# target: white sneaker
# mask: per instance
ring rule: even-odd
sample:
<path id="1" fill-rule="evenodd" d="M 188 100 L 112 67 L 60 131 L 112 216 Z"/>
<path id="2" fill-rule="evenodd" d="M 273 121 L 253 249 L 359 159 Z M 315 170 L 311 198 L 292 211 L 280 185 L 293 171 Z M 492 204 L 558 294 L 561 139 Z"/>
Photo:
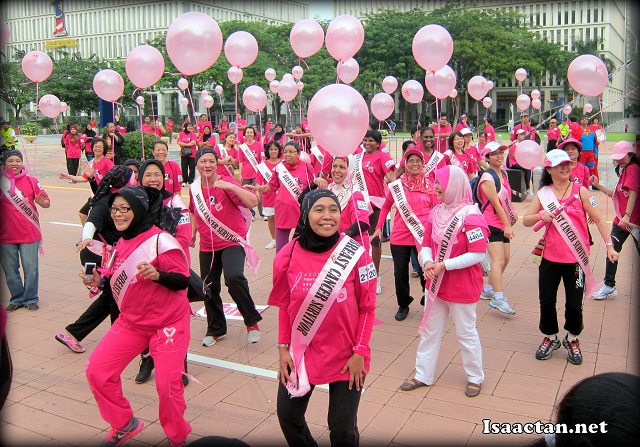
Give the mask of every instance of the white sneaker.
<path id="1" fill-rule="evenodd" d="M 500 311 L 504 313 L 512 315 L 516 313 L 510 306 L 506 298 L 501 300 L 497 300 L 494 298 L 490 301 L 489 306 L 492 308 L 498 309 Z"/>
<path id="2" fill-rule="evenodd" d="M 267 249 L 272 249 L 276 247 L 276 242 L 275 240 L 271 240 L 265 247 Z"/>
<path id="3" fill-rule="evenodd" d="M 617 290 L 615 287 L 611 287 L 606 285 L 603 285 L 597 292 L 593 293 L 592 297 L 596 300 L 600 300 L 617 296 Z"/>
<path id="4" fill-rule="evenodd" d="M 494 291 L 489 291 L 487 292 L 483 291 L 480 296 L 480 299 L 485 300 L 491 300 L 493 299 L 495 295 Z"/>
<path id="5" fill-rule="evenodd" d="M 380 277 L 377 278 L 377 283 L 376 294 L 378 295 L 382 293 L 382 290 Z"/>
<path id="6" fill-rule="evenodd" d="M 528 195 L 530 196 L 534 196 L 534 192 L 533 189 L 529 189 L 528 191 Z"/>
<path id="7" fill-rule="evenodd" d="M 218 339 L 219 340 L 225 337 L 227 335 L 223 335 L 219 336 L 208 336 L 204 337 L 202 341 L 202 345 L 205 346 L 209 347 L 215 345 Z"/>

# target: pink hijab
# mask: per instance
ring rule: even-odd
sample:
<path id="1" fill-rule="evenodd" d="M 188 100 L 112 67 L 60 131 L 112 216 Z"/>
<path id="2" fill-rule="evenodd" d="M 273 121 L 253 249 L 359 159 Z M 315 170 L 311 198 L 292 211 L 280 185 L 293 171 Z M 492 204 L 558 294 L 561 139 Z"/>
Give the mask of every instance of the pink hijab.
<path id="1" fill-rule="evenodd" d="M 456 213 L 465 207 L 468 207 L 467 216 L 471 214 L 481 214 L 477 206 L 473 202 L 472 197 L 472 193 L 468 177 L 464 170 L 459 167 L 451 165 L 447 165 L 435 171 L 436 180 L 444 192 L 442 202 L 433 209 L 431 214 L 432 222 L 432 237 L 434 241 L 439 244 L 443 237 L 446 229 L 451 222 Z M 486 223 L 482 226 L 486 227 Z"/>

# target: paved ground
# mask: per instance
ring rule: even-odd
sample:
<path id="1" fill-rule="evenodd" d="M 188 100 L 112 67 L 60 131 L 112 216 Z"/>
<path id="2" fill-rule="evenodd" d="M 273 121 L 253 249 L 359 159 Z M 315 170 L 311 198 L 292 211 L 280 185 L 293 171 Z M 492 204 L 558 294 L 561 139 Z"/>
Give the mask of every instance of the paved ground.
<path id="1" fill-rule="evenodd" d="M 377 318 L 384 323 L 374 328 L 372 343 L 372 366 L 359 410 L 361 445 L 400 446 L 444 445 L 527 445 L 534 435 L 483 435 L 483 418 L 498 422 L 520 423 L 552 420 L 554 405 L 570 387 L 582 378 L 606 371 L 638 372 L 638 308 L 632 297 L 638 297 L 638 257 L 632 242 L 624 246 L 618 271 L 618 298 L 603 301 L 585 300 L 585 328 L 580 337 L 585 361 L 580 367 L 568 363 L 563 347 L 545 363 L 533 358 L 542 337 L 538 329 L 537 270 L 529 255 L 539 236 L 518 224 L 512 247 L 512 259 L 505 276 L 506 294 L 517 313 L 512 317 L 490 309 L 484 300 L 477 305 L 478 326 L 482 343 L 486 379 L 479 397 L 471 399 L 464 396 L 465 379 L 454 329 L 450 326 L 445 336 L 433 386 L 406 393 L 397 389 L 413 372 L 421 307 L 414 304 L 406 321 L 396 323 L 392 260 L 385 258 L 380 266 L 384 292 L 378 296 Z M 88 188 L 57 179 L 56 173 L 64 169 L 64 155 L 53 139 L 39 138 L 35 145 L 25 145 L 32 170 L 37 149 L 36 175 L 51 196 L 52 208 L 40 212 L 46 252 L 41 259 L 40 310 L 32 313 L 22 309 L 9 315 L 8 332 L 14 365 L 13 386 L 0 420 L 4 445 L 97 445 L 108 428 L 100 416 L 83 372 L 87 358 L 109 326 L 105 322 L 84 341 L 88 352 L 76 355 L 54 340 L 54 334 L 79 316 L 88 305 L 87 291 L 77 277 L 80 267 L 74 245 L 80 239 L 77 210 L 88 196 Z M 206 328 L 203 320 L 193 317 L 189 370 L 202 384 L 190 383 L 185 392 L 187 403 L 186 416 L 194 428 L 188 442 L 210 434 L 240 438 L 252 446 L 285 444 L 276 417 L 277 309 L 267 308 L 260 326 L 263 334 L 261 342 L 249 345 L 241 321 L 229 321 L 228 337 L 209 349 L 200 344 Z M 124 390 L 138 417 L 145 421 L 145 429 L 127 444 L 134 446 L 168 445 L 158 421 L 157 395 L 153 378 L 141 386 L 133 382 L 139 364 L 135 360 L 123 373 Z M 269 238 L 265 221 L 256 221 L 252 228 L 252 240 L 263 261 L 257 277 L 247 273 L 255 303 L 265 305 L 270 288 L 272 251 L 263 249 Z M 321 445 L 329 445 L 326 417 L 328 393 L 319 388 L 312 398 L 307 417 L 313 434 Z M 596 278 L 601 282 L 604 270 L 604 247 L 596 229 L 592 228 L 595 240 L 591 260 Z M 601 149 L 602 179 L 610 188 L 616 181 L 608 159 L 610 148 Z M 594 194 L 610 225 L 613 215 L 612 206 L 600 192 Z M 564 293 L 560 291 L 558 311 L 562 322 Z M 419 296 L 419 280 L 412 279 L 413 296 Z M 197 271 L 197 252 L 192 249 L 192 265 Z M 2 306 L 8 302 L 4 280 Z M 520 215 L 528 202 L 516 205 Z M 389 255 L 389 244 L 384 244 L 383 253 Z M 178 158 L 175 146 L 170 158 Z"/>

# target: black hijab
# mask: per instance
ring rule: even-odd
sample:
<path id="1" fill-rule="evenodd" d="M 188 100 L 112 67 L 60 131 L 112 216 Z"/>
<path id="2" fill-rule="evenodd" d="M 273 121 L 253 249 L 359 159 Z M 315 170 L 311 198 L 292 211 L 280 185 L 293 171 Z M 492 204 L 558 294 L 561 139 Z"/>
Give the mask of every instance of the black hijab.
<path id="1" fill-rule="evenodd" d="M 340 237 L 338 230 L 332 236 L 326 237 L 320 236 L 311 229 L 308 218 L 310 210 L 317 200 L 326 197 L 332 198 L 340 209 L 340 204 L 337 198 L 333 192 L 327 189 L 320 188 L 307 192 L 304 196 L 301 203 L 301 212 L 297 230 L 296 230 L 299 235 L 298 242 L 303 249 L 316 253 L 322 253 L 328 251 L 336 244 Z"/>
<path id="2" fill-rule="evenodd" d="M 146 170 L 148 166 L 152 164 L 157 166 L 160 170 L 163 178 L 163 185 L 161 190 L 161 193 L 163 200 L 169 198 L 172 194 L 168 191 L 166 189 L 164 181 L 166 177 L 164 168 L 163 164 L 159 161 L 155 159 L 148 159 L 139 166 L 139 173 L 138 177 L 140 186 L 142 183 L 143 175 Z"/>
<path id="3" fill-rule="evenodd" d="M 141 163 L 137 160 L 133 159 L 128 159 L 121 165 L 129 167 L 127 166 L 133 165 L 135 166 L 140 170 Z"/>
<path id="4" fill-rule="evenodd" d="M 160 193 L 154 188 L 148 188 L 137 186 L 128 186 L 121 189 L 116 193 L 112 194 L 107 205 L 111 207 L 116 197 L 121 196 L 126 200 L 131 208 L 134 215 L 133 219 L 127 229 L 122 232 L 122 238 L 126 240 L 131 239 L 152 228 L 154 220 L 149 211 L 150 207 L 150 203 L 155 202 Z M 150 197 L 151 193 L 154 197 Z M 155 194 L 151 191 L 155 191 Z"/>
<path id="5" fill-rule="evenodd" d="M 116 165 L 107 172 L 99 184 L 95 192 L 94 196 L 91 200 L 90 205 L 92 206 L 102 198 L 110 194 L 112 188 L 118 189 L 126 186 L 131 179 L 134 173 L 132 169 L 126 166 Z"/>
<path id="6" fill-rule="evenodd" d="M 273 141 L 278 141 L 279 143 L 280 139 L 285 135 L 284 125 L 283 127 L 282 123 L 278 122 L 277 124 L 276 122 L 272 130 L 270 130 L 269 134 L 273 136 Z M 274 129 L 279 126 L 282 130 L 283 128 L 282 132 L 278 132 Z"/>

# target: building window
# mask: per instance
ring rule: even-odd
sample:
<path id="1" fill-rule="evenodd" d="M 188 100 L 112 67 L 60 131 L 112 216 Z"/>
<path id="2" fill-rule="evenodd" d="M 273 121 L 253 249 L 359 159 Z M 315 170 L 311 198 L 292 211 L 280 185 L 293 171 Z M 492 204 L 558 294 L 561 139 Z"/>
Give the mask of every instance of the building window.
<path id="1" fill-rule="evenodd" d="M 598 22 L 598 10 L 596 7 L 594 10 L 594 23 L 597 22 Z"/>

